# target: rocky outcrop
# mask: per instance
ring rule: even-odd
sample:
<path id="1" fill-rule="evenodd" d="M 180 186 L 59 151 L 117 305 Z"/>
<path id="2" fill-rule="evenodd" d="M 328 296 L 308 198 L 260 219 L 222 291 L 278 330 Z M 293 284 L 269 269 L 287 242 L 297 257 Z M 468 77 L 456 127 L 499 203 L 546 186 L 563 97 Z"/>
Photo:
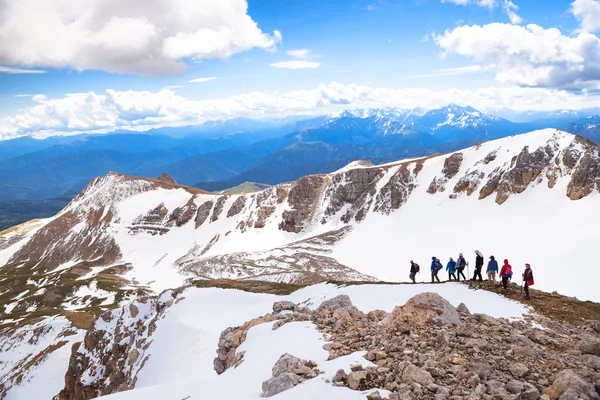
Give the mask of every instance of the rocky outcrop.
<path id="1" fill-rule="evenodd" d="M 370 207 L 377 190 L 376 189 L 377 182 L 381 179 L 384 174 L 384 170 L 377 168 L 359 168 L 337 174 L 332 177 L 324 194 L 324 201 L 327 205 L 321 223 L 326 223 L 328 218 L 336 214 L 345 206 L 349 206 L 347 212 L 341 216 L 341 220 L 346 223 L 350 222 L 354 217 L 359 221 L 366 217 L 366 212 Z"/>
<path id="2" fill-rule="evenodd" d="M 567 188 L 567 196 L 572 200 L 578 200 L 587 196 L 595 190 L 600 190 L 600 155 L 597 146 L 586 139 L 578 137 L 575 141 L 574 145 L 569 151 L 565 152 L 564 160 L 566 165 L 573 165 L 571 175 L 571 179 Z M 581 154 L 580 147 L 582 147 L 586 150 Z"/>
<path id="3" fill-rule="evenodd" d="M 227 202 L 228 196 L 222 196 L 217 199 L 210 221 L 213 222 L 217 221 L 221 214 L 223 210 L 226 200 Z"/>
<path id="4" fill-rule="evenodd" d="M 203 203 L 197 208 L 197 211 L 195 219 L 195 227 L 196 229 L 202 226 L 209 216 L 214 204 L 213 201 L 207 201 Z"/>
<path id="5" fill-rule="evenodd" d="M 439 177 L 434 177 L 432 181 L 427 190 L 427 193 L 432 194 L 445 191 L 445 186 L 450 179 L 457 175 L 460 169 L 463 159 L 463 153 L 454 153 L 445 159 L 444 165 L 442 171 L 443 176 Z"/>
<path id="6" fill-rule="evenodd" d="M 177 183 L 173 177 L 170 174 L 166 173 L 162 173 L 157 179 L 162 182 L 169 184 L 173 184 L 173 185 L 177 184 Z"/>
<path id="7" fill-rule="evenodd" d="M 227 218 L 230 218 L 240 213 L 244 208 L 246 204 L 246 200 L 247 200 L 245 196 L 239 196 L 234 202 L 227 213 Z"/>
<path id="8" fill-rule="evenodd" d="M 142 298 L 133 303 L 115 310 L 105 312 L 87 332 L 82 343 L 78 343 L 73 346 L 68 368 L 65 378 L 65 386 L 57 396 L 58 400 L 85 400 L 133 388 L 137 379 L 137 373 L 144 365 L 146 360 L 149 356 L 146 352 L 151 342 L 151 337 L 156 328 L 157 321 L 172 304 L 183 289 L 167 291 L 155 298 Z"/>
<path id="9" fill-rule="evenodd" d="M 263 397 L 270 397 L 289 389 L 290 389 L 308 379 L 311 379 L 317 376 L 319 372 L 316 368 L 316 364 L 314 362 L 302 360 L 289 354 L 283 354 L 272 369 L 272 378 L 262 383 Z"/>
<path id="10" fill-rule="evenodd" d="M 297 233 L 301 231 L 304 227 L 312 218 L 313 214 L 317 207 L 322 193 L 327 182 L 327 178 L 323 176 L 313 175 L 304 177 L 294 183 L 289 193 L 288 198 L 289 209 L 285 210 L 282 215 L 282 220 L 279 225 L 279 228 L 284 231 Z"/>
<path id="11" fill-rule="evenodd" d="M 420 169 L 418 164 L 414 166 L 414 169 L 409 169 L 408 164 L 402 164 L 395 173 L 391 176 L 389 180 L 380 190 L 375 200 L 374 211 L 387 214 L 401 207 L 408 199 L 408 198 L 416 186 L 416 177 Z"/>
<path id="12" fill-rule="evenodd" d="M 469 196 L 476 191 L 482 179 L 484 179 L 485 175 L 484 173 L 477 170 L 469 172 L 464 176 L 459 179 L 455 186 L 453 190 L 454 194 L 466 193 Z"/>
<path id="13" fill-rule="evenodd" d="M 195 201 L 196 196 L 192 196 L 185 206 L 175 208 L 171 214 L 168 223 L 171 227 L 174 223 L 176 227 L 180 227 L 184 225 L 190 221 L 196 214 L 197 208 L 194 201 Z"/>

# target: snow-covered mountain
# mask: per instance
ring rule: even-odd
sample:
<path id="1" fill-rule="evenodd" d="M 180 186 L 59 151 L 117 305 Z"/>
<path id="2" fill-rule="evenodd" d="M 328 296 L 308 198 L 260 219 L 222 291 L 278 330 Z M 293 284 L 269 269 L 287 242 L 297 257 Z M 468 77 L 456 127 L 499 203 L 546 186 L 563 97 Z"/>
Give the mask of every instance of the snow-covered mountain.
<path id="1" fill-rule="evenodd" d="M 325 279 L 407 281 L 407 260 L 416 259 L 425 269 L 432 255 L 446 259 L 463 251 L 470 259 L 476 249 L 500 259 L 509 258 L 519 270 L 527 261 L 535 267 L 540 287 L 588 299 L 600 299 L 594 283 L 581 282 L 579 276 L 594 265 L 589 255 L 594 251 L 600 218 L 596 211 L 598 199 L 599 147 L 589 141 L 561 131 L 544 130 L 489 142 L 448 155 L 401 161 L 381 166 L 365 166 L 326 175 L 307 176 L 295 182 L 278 185 L 257 193 L 234 195 L 217 195 L 178 185 L 166 177 L 159 179 L 136 178 L 115 173 L 94 179 L 66 208 L 53 218 L 4 233 L 0 244 L 1 284 L 15 272 L 31 274 L 25 280 L 27 290 L 16 287 L 4 295 L 7 309 L 24 313 L 51 305 L 75 309 L 98 303 L 106 305 L 140 291 L 158 291 L 178 286 L 191 279 L 252 279 L 305 284 Z M 566 263 L 576 272 L 568 274 L 559 273 Z M 83 296 L 100 289 L 101 296 Z"/>
<path id="2" fill-rule="evenodd" d="M 167 174 L 153 180 L 113 173 L 94 179 L 64 210 L 50 219 L 32 221 L 0 234 L 0 304 L 3 308 L 0 329 L 0 396 L 9 399 L 90 399 L 106 393 L 115 399 L 195 398 L 198 394 L 251 400 L 286 386 L 278 398 L 360 399 L 376 387 L 384 396 L 405 389 L 408 371 L 387 383 L 385 374 L 400 364 L 423 377 L 422 366 L 425 385 L 410 387 L 416 397 L 433 382 L 449 393 L 459 383 L 443 380 L 444 372 L 454 365 L 462 389 L 492 391 L 468 386 L 470 365 L 494 364 L 501 380 L 519 374 L 523 393 L 563 393 L 562 374 L 552 362 L 568 348 L 591 354 L 596 350 L 589 328 L 536 317 L 544 331 L 526 323 L 522 315 L 531 311 L 504 296 L 459 285 L 393 285 L 367 284 L 372 281 L 407 281 L 411 258 L 421 265 L 420 281 L 428 281 L 431 256 L 446 260 L 462 251 L 473 264 L 475 250 L 510 261 L 518 278 L 526 261 L 533 266 L 537 288 L 596 301 L 600 300 L 594 279 L 583 279 L 594 267 L 600 221 L 600 146 L 560 130 L 543 130 L 492 141 L 449 154 L 400 161 L 378 166 L 359 161 L 331 174 L 309 176 L 255 193 L 224 195 L 178 185 Z M 271 368 L 285 352 L 312 362 L 285 376 L 292 385 L 283 385 Z M 594 365 L 582 357 L 567 361 L 580 374 L 578 390 L 593 397 Z M 340 368 L 351 374 L 350 366 L 360 362 L 374 378 L 365 385 L 334 377 Z M 542 303 L 556 301 L 551 316 L 577 303 L 547 294 Z M 534 362 L 524 349 L 542 344 L 547 363 Z M 228 290 L 203 287 L 209 279 L 230 279 L 217 284 L 243 290 Z M 363 285 L 338 287 L 318 281 L 366 281 Z M 512 372 L 515 359 L 532 374 Z M 494 345 L 481 341 L 493 329 Z M 475 352 L 466 337 L 480 338 Z M 512 352 L 511 363 L 504 362 L 507 347 Z M 433 347 L 418 337 L 436 338 Z M 424 351 L 435 364 L 419 360 Z M 406 336 L 406 317 L 412 322 Z M 481 381 L 492 379 L 482 371 Z M 446 301 L 424 291 L 439 293 Z"/>

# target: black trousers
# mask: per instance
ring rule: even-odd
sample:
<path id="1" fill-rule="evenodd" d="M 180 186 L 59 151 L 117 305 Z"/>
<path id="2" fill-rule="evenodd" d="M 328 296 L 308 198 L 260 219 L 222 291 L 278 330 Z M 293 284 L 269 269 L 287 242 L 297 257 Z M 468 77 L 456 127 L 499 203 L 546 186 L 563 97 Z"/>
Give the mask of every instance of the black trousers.
<path id="1" fill-rule="evenodd" d="M 415 283 L 417 282 L 415 280 L 416 274 L 415 272 L 411 272 L 409 276 L 412 282 Z"/>
<path id="2" fill-rule="evenodd" d="M 440 282 L 440 280 L 438 276 L 438 270 L 436 269 L 431 271 L 432 279 L 432 283 L 434 283 L 434 279 L 437 279 L 437 282 Z"/>
<path id="3" fill-rule="evenodd" d="M 457 269 L 457 280 L 460 281 L 460 278 L 462 275 L 463 279 L 463 280 L 467 280 L 466 275 L 465 277 L 463 270 L 464 272 L 464 267 Z"/>
<path id="4" fill-rule="evenodd" d="M 475 268 L 475 272 L 473 278 L 473 280 L 476 280 L 483 281 L 482 275 L 481 270 L 482 272 L 482 267 L 477 267 L 479 268 Z"/>
<path id="5" fill-rule="evenodd" d="M 526 296 L 527 297 L 529 298 L 530 296 L 529 291 L 529 287 L 525 281 L 524 285 L 524 289 Z"/>
<path id="6" fill-rule="evenodd" d="M 453 273 L 449 272 L 449 278 L 447 278 L 451 281 L 454 277 L 454 280 L 457 280 L 455 273 Z"/>
<path id="7" fill-rule="evenodd" d="M 502 283 L 505 290 L 509 289 L 508 288 L 508 284 L 509 278 L 507 277 L 502 277 Z"/>

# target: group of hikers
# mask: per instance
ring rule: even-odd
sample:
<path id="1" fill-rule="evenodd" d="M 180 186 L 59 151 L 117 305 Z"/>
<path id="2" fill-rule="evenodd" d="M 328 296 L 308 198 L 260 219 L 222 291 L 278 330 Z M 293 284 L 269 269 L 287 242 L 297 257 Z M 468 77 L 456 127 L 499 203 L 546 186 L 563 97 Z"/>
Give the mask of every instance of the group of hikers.
<path id="1" fill-rule="evenodd" d="M 506 258 L 500 270 L 499 265 L 494 256 L 490 256 L 486 271 L 488 280 L 495 283 L 497 274 L 502 282 L 505 292 L 509 289 L 513 274 L 512 267 Z M 451 257 L 446 266 L 449 281 L 455 280 L 459 282 L 462 275 L 463 280 L 468 280 L 464 274 L 465 269 L 469 265 L 462 253 L 460 253 L 456 261 Z M 530 301 L 530 296 L 529 287 L 534 284 L 533 273 L 530 264 L 525 264 L 525 270 L 522 275 L 525 294 L 524 298 Z M 484 256 L 480 251 L 476 250 L 475 270 L 471 281 L 483 281 L 482 272 L 484 264 Z M 440 282 L 438 274 L 443 268 L 441 261 L 437 257 L 432 257 L 431 268 L 431 277 L 432 283 Z M 410 280 L 416 284 L 416 274 L 420 272 L 420 266 L 411 260 Z"/>

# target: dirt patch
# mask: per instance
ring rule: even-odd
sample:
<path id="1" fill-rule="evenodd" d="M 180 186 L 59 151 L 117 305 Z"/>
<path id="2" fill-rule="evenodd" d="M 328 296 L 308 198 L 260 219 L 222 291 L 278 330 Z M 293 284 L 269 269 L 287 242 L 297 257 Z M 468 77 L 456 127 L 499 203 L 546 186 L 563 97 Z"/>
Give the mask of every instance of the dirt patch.
<path id="1" fill-rule="evenodd" d="M 66 312 L 62 314 L 71 322 L 73 326 L 79 329 L 89 330 L 93 324 L 97 316 L 94 313 L 85 311 L 87 312 Z"/>
<path id="2" fill-rule="evenodd" d="M 223 280 L 199 280 L 192 283 L 195 287 L 202 288 L 209 288 L 211 287 L 229 289 L 234 289 L 256 293 L 263 293 L 279 295 L 288 295 L 305 286 L 301 285 L 258 281 L 245 281 Z"/>

